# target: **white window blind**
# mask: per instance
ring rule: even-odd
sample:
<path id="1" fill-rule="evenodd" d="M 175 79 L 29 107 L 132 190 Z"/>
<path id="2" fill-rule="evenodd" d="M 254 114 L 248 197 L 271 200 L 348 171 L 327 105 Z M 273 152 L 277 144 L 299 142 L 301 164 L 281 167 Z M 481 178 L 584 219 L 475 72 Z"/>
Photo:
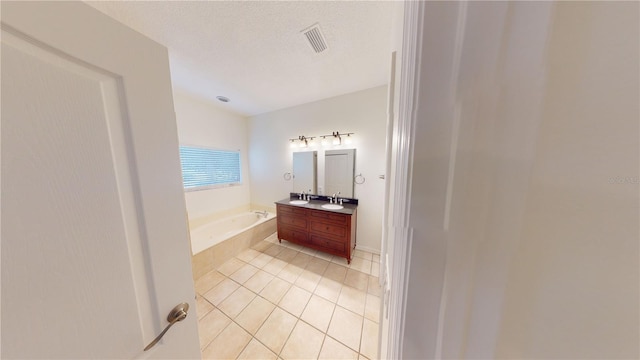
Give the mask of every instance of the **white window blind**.
<path id="1" fill-rule="evenodd" d="M 239 184 L 241 180 L 240 161 L 240 155 L 239 151 L 231 151 L 189 146 L 180 146 L 180 156 L 182 168 L 184 190 L 194 190 L 213 187 L 220 185 Z"/>

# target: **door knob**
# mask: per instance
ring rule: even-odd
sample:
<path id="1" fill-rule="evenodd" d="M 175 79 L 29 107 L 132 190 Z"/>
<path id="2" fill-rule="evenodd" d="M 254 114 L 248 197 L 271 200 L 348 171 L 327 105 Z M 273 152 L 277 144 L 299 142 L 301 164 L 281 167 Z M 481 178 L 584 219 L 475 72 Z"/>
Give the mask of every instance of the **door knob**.
<path id="1" fill-rule="evenodd" d="M 188 313 L 189 305 L 188 303 L 181 303 L 173 308 L 167 316 L 167 320 L 169 323 L 161 333 L 150 343 L 144 348 L 144 352 L 150 349 L 159 342 L 159 341 L 170 328 L 176 323 L 183 320 L 187 317 Z"/>

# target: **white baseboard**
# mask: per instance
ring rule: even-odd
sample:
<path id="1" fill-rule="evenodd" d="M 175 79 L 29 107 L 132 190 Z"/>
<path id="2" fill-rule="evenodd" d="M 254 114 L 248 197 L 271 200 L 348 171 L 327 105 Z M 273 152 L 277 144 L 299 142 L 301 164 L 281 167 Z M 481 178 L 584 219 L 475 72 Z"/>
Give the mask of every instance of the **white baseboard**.
<path id="1" fill-rule="evenodd" d="M 358 245 L 356 244 L 355 250 L 360 250 L 370 252 L 374 254 L 380 255 L 380 249 L 377 249 L 370 247 Z"/>

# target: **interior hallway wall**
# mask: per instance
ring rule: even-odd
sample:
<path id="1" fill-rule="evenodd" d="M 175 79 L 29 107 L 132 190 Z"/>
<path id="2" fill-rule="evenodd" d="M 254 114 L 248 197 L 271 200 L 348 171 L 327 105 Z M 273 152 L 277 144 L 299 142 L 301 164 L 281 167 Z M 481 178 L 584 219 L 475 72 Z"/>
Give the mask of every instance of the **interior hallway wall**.
<path id="1" fill-rule="evenodd" d="M 640 5 L 636 2 L 494 2 L 426 2 L 422 4 L 421 53 L 409 226 L 413 228 L 403 344 L 403 358 L 592 359 L 638 359 L 639 247 L 639 123 Z"/>
<path id="2" fill-rule="evenodd" d="M 355 174 L 362 174 L 366 180 L 363 185 L 355 185 L 354 196 L 359 199 L 357 233 L 357 247 L 374 252 L 380 252 L 382 208 L 384 192 L 384 180 L 378 178 L 385 170 L 385 150 L 387 85 L 301 105 L 251 117 L 249 121 L 249 156 L 251 177 L 255 180 L 251 182 L 251 204 L 257 208 L 275 209 L 274 202 L 287 197 L 292 190 L 292 182 L 284 180 L 283 173 L 292 172 L 292 152 L 301 150 L 291 150 L 288 139 L 302 135 L 311 136 L 330 134 L 334 131 L 355 133 L 352 146 L 344 145 L 340 148 L 356 148 Z M 319 146 L 308 149 L 318 151 L 318 187 L 324 189 L 324 149 Z"/>
<path id="3" fill-rule="evenodd" d="M 560 2 L 555 5 L 547 49 L 547 74 L 541 111 L 542 119 L 539 129 L 521 236 L 511 264 L 497 354 L 501 358 L 639 359 L 640 320 L 639 307 L 640 266 L 639 257 L 640 94 L 640 2 Z"/>

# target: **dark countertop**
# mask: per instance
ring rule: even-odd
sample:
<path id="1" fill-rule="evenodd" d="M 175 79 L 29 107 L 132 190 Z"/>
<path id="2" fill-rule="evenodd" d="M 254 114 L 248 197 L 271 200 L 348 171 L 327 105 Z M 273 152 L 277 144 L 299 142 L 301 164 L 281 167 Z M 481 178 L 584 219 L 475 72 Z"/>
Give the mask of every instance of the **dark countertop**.
<path id="1" fill-rule="evenodd" d="M 295 199 L 286 198 L 282 200 L 275 202 L 277 204 L 286 205 L 304 208 L 325 211 L 335 213 L 346 214 L 350 215 L 354 214 L 357 208 L 357 205 L 345 203 L 343 204 L 344 208 L 337 210 L 331 210 L 320 207 L 325 204 L 330 204 L 326 201 L 316 200 L 311 200 L 308 204 L 298 205 L 291 204 L 288 202 Z"/>

